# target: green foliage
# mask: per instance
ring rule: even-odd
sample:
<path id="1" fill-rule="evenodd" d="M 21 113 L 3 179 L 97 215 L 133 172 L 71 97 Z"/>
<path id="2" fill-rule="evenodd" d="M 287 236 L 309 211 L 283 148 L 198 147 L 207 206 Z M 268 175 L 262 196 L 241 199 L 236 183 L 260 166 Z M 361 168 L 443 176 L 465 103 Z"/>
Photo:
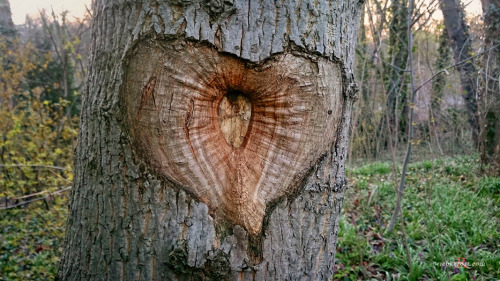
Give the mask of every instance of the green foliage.
<path id="1" fill-rule="evenodd" d="M 62 244 L 67 213 L 67 200 L 60 191 L 55 197 L 53 191 L 67 189 L 72 183 L 73 150 L 76 141 L 79 104 L 78 87 L 73 86 L 74 81 L 81 72 L 75 74 L 75 63 L 82 58 L 76 50 L 80 42 L 77 37 L 69 37 L 68 24 L 63 20 L 61 24 L 55 14 L 50 22 L 43 13 L 42 18 L 45 27 L 32 26 L 30 32 L 34 30 L 39 35 L 27 39 L 9 38 L 0 37 L 0 280 L 53 280 L 57 272 L 57 266 L 62 249 Z"/>
<path id="2" fill-rule="evenodd" d="M 391 173 L 380 173 L 380 167 L 388 167 L 386 163 L 371 163 L 352 170 L 351 175 L 352 188 L 347 191 L 343 217 L 340 223 L 335 280 L 447 280 L 449 275 L 450 280 L 491 280 L 500 275 L 500 253 L 498 249 L 500 238 L 498 231 L 499 219 L 500 178 L 478 176 L 479 165 L 476 158 L 463 156 L 415 163 L 409 166 L 403 207 L 405 227 L 412 265 L 411 275 L 408 265 L 406 253 L 402 241 L 401 229 L 386 236 L 384 232 L 395 205 L 396 195 Z M 465 258 L 470 268 L 460 268 L 456 263 L 459 257 Z"/>
<path id="3" fill-rule="evenodd" d="M 500 203 L 500 178 L 498 177 L 483 177 L 485 178 L 481 178 L 478 184 L 479 194 L 487 196 L 493 196 L 496 200 L 497 203 Z"/>
<path id="4" fill-rule="evenodd" d="M 36 48 L 30 43 L 23 43 L 18 39 L 7 41 L 0 37 L 0 230 L 0 280 L 53 280 L 57 271 L 57 265 L 61 252 L 67 211 L 65 198 L 51 195 L 52 192 L 70 186 L 72 180 L 73 150 L 77 134 L 77 118 L 70 109 L 75 108 L 75 101 L 66 99 L 61 90 L 61 81 L 66 79 L 66 85 L 71 85 L 72 73 L 70 68 L 62 75 L 60 62 L 56 59 L 48 47 L 42 50 Z M 27 205 L 32 200 L 38 202 Z M 75 91 L 74 96 L 80 95 Z"/>
<path id="5" fill-rule="evenodd" d="M 40 203 L 31 204 L 28 208 L 5 210 L 0 211 L 0 280 L 54 280 L 57 271 L 57 267 L 62 250 L 66 218 L 67 214 L 66 200 L 56 197 L 53 202 L 52 207 L 48 211 L 43 209 L 43 205 Z"/>
<path id="6" fill-rule="evenodd" d="M 35 69 L 48 67 L 52 61 L 50 56 L 44 56 L 44 60 L 40 60 L 39 54 L 29 43 L 25 46 L 18 43 L 10 47 L 0 42 L 0 60 L 0 73 L 2 73 L 0 80 L 0 139 L 0 195 L 5 205 L 20 203 L 15 198 L 32 193 L 44 191 L 52 191 L 61 187 L 70 185 L 72 178 L 72 166 L 73 148 L 77 133 L 77 118 L 66 115 L 66 109 L 70 106 L 69 101 L 59 98 L 56 103 L 43 99 L 44 89 L 38 86 L 31 88 L 28 83 L 31 73 Z M 60 169 L 53 169 L 48 166 L 58 166 Z"/>

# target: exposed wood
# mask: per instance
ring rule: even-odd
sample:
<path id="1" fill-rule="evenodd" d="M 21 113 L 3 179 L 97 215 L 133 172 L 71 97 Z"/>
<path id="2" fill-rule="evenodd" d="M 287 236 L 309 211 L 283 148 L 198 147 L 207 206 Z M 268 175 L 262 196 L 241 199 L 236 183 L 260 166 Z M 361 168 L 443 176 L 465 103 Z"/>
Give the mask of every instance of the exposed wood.
<path id="1" fill-rule="evenodd" d="M 66 244 L 60 267 L 59 278 L 66 280 L 324 280 L 332 278 L 338 223 L 345 185 L 344 163 L 347 149 L 347 135 L 356 86 L 351 76 L 361 3 L 350 1 L 285 1 L 281 3 L 265 0 L 237 1 L 108 1 L 94 2 L 93 46 L 87 87 L 84 95 Z"/>
<path id="2" fill-rule="evenodd" d="M 316 161 L 328 152 L 336 140 L 336 134 L 342 115 L 342 81 L 340 69 L 326 59 L 318 58 L 313 61 L 298 55 L 289 54 L 276 56 L 262 64 L 254 66 L 234 57 L 219 54 L 214 48 L 185 43 L 151 43 L 138 46 L 130 60 L 123 92 L 128 118 L 140 155 L 169 180 L 207 204 L 216 218 L 221 217 L 242 226 L 252 234 L 260 233 L 266 206 L 274 200 L 295 191 Z M 242 117 L 225 118 L 239 113 L 241 105 L 244 109 Z M 229 98 L 233 98 L 237 104 L 233 107 Z"/>

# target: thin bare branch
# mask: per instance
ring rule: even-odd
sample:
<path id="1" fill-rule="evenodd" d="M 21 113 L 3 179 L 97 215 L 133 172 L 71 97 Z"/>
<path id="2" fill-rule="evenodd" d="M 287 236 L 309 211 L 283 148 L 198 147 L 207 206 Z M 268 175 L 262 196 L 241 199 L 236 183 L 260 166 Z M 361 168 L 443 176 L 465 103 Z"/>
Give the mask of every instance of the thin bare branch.
<path id="1" fill-rule="evenodd" d="M 10 164 L 4 165 L 6 164 L 0 164 L 0 167 L 3 168 L 17 168 L 26 167 L 39 168 L 52 169 L 66 171 L 71 171 L 63 167 L 46 165 L 40 165 L 32 164 L 34 165 L 24 164 Z"/>
<path id="2" fill-rule="evenodd" d="M 73 187 L 67 187 L 60 190 L 58 190 L 54 192 L 49 193 L 47 196 L 33 199 L 32 200 L 24 201 L 20 203 L 5 207 L 1 207 L 0 210 L 6 210 L 11 209 L 28 204 L 34 202 L 47 199 L 47 198 L 52 197 L 56 195 L 59 195 L 66 191 L 70 190 Z"/>
<path id="3" fill-rule="evenodd" d="M 496 45 L 484 50 L 473 56 L 471 56 L 462 60 L 455 64 L 447 67 L 437 72 L 431 77 L 423 83 L 418 87 L 417 86 L 416 91 L 418 91 L 425 85 L 430 82 L 437 76 L 441 73 L 445 72 L 448 73 L 448 70 L 452 68 L 456 67 L 469 61 L 470 60 L 475 58 L 487 52 L 500 46 L 500 44 L 498 44 Z"/>

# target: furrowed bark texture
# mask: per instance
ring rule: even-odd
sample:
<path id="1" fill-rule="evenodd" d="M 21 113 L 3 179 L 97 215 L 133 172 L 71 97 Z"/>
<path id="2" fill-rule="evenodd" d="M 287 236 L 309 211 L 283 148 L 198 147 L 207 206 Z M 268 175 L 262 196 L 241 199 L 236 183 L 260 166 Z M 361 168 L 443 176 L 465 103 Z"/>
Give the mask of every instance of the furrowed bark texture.
<path id="1" fill-rule="evenodd" d="M 346 183 L 344 169 L 351 110 L 356 91 L 352 70 L 361 3 L 354 1 L 195 1 L 103 1 L 94 2 L 93 47 L 88 82 L 83 101 L 79 142 L 76 150 L 74 187 L 71 198 L 66 244 L 60 265 L 59 278 L 63 280 L 327 280 L 332 279 L 339 218 Z"/>

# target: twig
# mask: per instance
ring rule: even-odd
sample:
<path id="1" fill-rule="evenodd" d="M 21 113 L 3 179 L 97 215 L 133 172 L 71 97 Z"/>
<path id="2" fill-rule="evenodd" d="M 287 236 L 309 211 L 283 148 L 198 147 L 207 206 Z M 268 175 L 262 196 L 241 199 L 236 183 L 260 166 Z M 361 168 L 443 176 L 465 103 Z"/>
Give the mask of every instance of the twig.
<path id="1" fill-rule="evenodd" d="M 73 187 L 66 187 L 66 188 L 50 193 L 47 196 L 33 199 L 32 200 L 24 201 L 20 203 L 13 205 L 5 207 L 0 208 L 0 210 L 4 210 L 11 209 L 24 205 L 41 200 L 44 200 L 55 195 L 58 195 L 66 191 L 71 189 Z M 18 199 L 20 198 L 15 198 Z M 34 195 L 33 193 L 32 195 Z"/>
<path id="2" fill-rule="evenodd" d="M 427 80 L 417 87 L 415 91 L 417 91 L 417 92 L 424 86 L 428 83 L 432 81 L 435 77 L 444 72 L 448 73 L 448 70 L 456 67 L 487 52 L 500 46 L 500 44 L 497 44 L 474 55 L 466 58 L 452 65 L 440 70 L 437 72 Z M 359 48 L 369 55 L 373 58 L 378 60 L 385 64 L 387 64 L 397 70 L 401 72 L 410 72 L 410 70 L 402 69 L 394 65 L 387 61 L 380 58 L 374 54 L 369 54 L 368 50 L 364 48 Z"/>
<path id="3" fill-rule="evenodd" d="M 498 44 L 482 51 L 475 55 L 464 59 L 460 61 L 455 64 L 445 68 L 441 70 L 434 74 L 434 75 L 424 82 L 418 87 L 417 87 L 415 91 L 419 91 L 423 86 L 430 82 L 438 75 L 444 72 L 448 73 L 447 69 L 448 70 L 452 68 L 456 67 L 467 62 L 468 61 L 477 57 L 487 52 L 500 46 L 500 44 Z"/>
<path id="4" fill-rule="evenodd" d="M 359 47 L 357 48 L 362 50 L 370 56 L 375 59 L 378 60 L 384 64 L 386 64 L 390 66 L 400 72 L 409 72 L 409 70 L 403 69 L 393 64 L 392 63 L 381 58 L 375 54 L 369 54 L 367 49 L 362 47 L 357 46 Z"/>
<path id="5" fill-rule="evenodd" d="M 411 47 L 412 43 L 412 35 L 410 30 L 409 39 L 409 60 L 410 76 L 412 91 L 410 109 L 409 135 L 408 142 L 407 151 L 403 166 L 402 172 L 399 189 L 397 193 L 398 199 L 397 197 L 396 207 L 390 222 L 386 231 L 387 234 L 392 231 L 397 220 L 399 214 L 401 202 L 405 186 L 405 181 L 406 177 L 407 167 L 410 161 L 412 147 L 413 137 L 413 123 L 414 107 L 416 92 L 414 85 L 413 64 L 413 59 Z"/>
<path id="6" fill-rule="evenodd" d="M 414 132 L 413 122 L 414 114 L 414 107 L 417 91 L 415 87 L 413 64 L 413 54 L 412 50 L 413 40 L 411 24 L 408 24 L 408 54 L 411 90 L 411 98 L 409 122 L 409 132 L 407 153 L 403 165 L 399 189 L 397 193 L 397 200 L 395 209 L 386 233 L 389 233 L 393 228 L 397 220 L 399 213 L 401 217 L 401 228 L 403 235 L 403 243 L 405 250 L 410 276 L 412 273 L 412 263 L 404 225 L 404 219 L 401 204 L 405 187 L 405 182 L 407 170 L 411 155 Z M 414 4 L 414 0 L 409 0 L 408 19 L 410 23 Z"/>
<path id="7" fill-rule="evenodd" d="M 21 200 L 19 199 L 24 199 L 32 197 L 43 194 L 48 192 L 48 190 L 44 190 L 44 191 L 37 192 L 32 194 L 25 195 L 11 199 L 12 201 Z"/>
<path id="8" fill-rule="evenodd" d="M 35 165 L 24 164 L 10 164 L 4 165 L 6 164 L 0 164 L 0 167 L 5 168 L 16 168 L 25 167 L 40 168 L 53 169 L 65 171 L 69 171 L 66 168 L 58 166 L 42 165 L 33 164 Z"/>

